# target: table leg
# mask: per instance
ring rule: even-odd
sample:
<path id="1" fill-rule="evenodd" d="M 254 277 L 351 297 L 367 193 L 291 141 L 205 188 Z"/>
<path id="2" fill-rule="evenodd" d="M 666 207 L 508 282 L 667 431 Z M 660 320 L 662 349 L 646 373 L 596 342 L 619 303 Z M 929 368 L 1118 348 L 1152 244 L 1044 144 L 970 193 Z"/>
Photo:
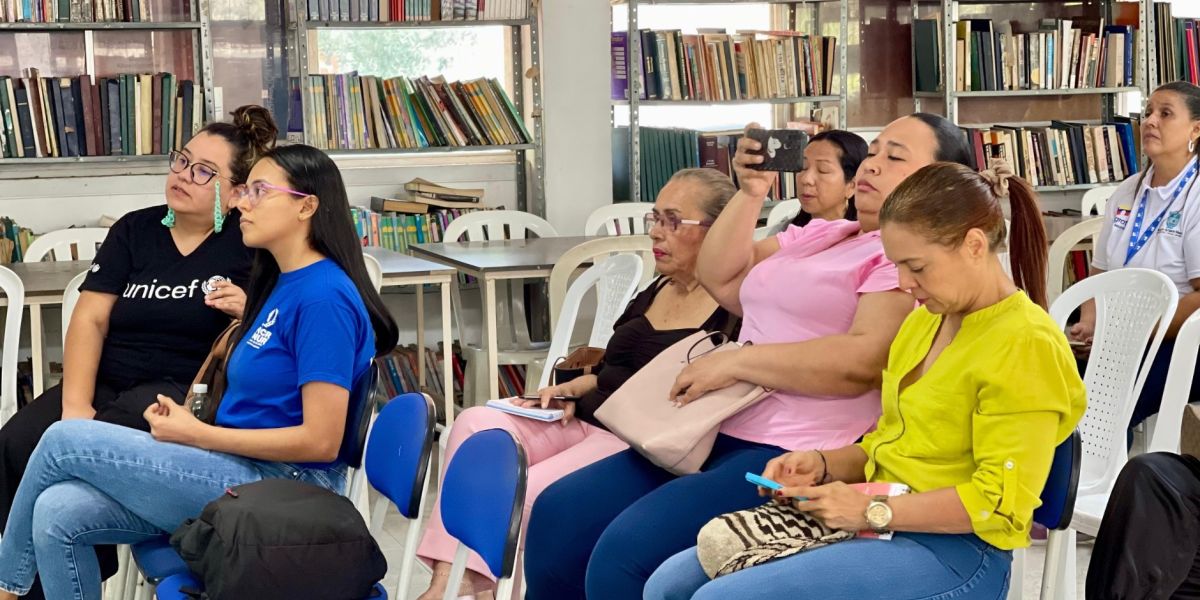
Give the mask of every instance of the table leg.
<path id="1" fill-rule="evenodd" d="M 40 305 L 33 304 L 28 306 L 30 311 L 31 355 L 33 387 L 34 399 L 41 395 L 44 389 L 44 371 L 45 370 L 43 328 L 41 309 Z"/>
<path id="2" fill-rule="evenodd" d="M 453 345 L 453 340 L 451 336 L 451 308 L 450 283 L 442 283 L 440 287 L 441 291 L 441 310 L 443 345 L 443 383 L 445 411 L 445 423 L 448 430 L 452 426 L 455 414 L 454 392 Z"/>
<path id="3" fill-rule="evenodd" d="M 484 289 L 484 296 L 483 300 L 485 349 L 488 363 L 487 374 L 487 380 L 488 399 L 494 399 L 499 397 L 498 380 L 498 357 L 496 299 L 496 280 L 485 274 L 483 279 Z"/>
<path id="4" fill-rule="evenodd" d="M 426 387 L 426 372 L 425 343 L 425 338 L 424 293 L 423 284 L 416 284 L 416 300 L 417 323 L 416 337 L 418 378 L 419 392 L 425 393 Z"/>

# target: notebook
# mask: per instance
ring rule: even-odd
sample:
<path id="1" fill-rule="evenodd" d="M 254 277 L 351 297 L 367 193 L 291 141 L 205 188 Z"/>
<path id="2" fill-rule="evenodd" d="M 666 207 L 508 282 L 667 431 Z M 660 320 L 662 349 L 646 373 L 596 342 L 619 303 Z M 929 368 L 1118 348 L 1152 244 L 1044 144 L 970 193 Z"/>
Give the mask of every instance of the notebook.
<path id="1" fill-rule="evenodd" d="M 495 409 L 514 415 L 541 421 L 549 422 L 561 420 L 564 414 L 563 410 L 559 409 L 526 408 L 511 404 L 515 398 L 497 399 L 491 400 L 487 402 L 486 406 Z"/>
<path id="2" fill-rule="evenodd" d="M 850 484 L 850 487 L 864 494 L 871 496 L 887 495 L 888 496 L 896 496 L 909 493 L 910 489 L 906 484 L 883 482 L 872 482 L 870 483 L 860 483 Z M 879 533 L 869 529 L 858 531 L 856 537 L 861 538 L 888 540 L 892 540 L 893 532 Z"/>

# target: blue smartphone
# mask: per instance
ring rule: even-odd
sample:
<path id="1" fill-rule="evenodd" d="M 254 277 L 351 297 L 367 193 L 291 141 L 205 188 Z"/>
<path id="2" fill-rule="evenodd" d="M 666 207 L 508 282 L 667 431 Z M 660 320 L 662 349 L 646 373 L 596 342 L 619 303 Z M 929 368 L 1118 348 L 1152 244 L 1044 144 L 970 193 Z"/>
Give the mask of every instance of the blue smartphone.
<path id="1" fill-rule="evenodd" d="M 749 482 L 766 489 L 776 491 L 783 488 L 782 484 L 747 471 L 744 478 Z"/>

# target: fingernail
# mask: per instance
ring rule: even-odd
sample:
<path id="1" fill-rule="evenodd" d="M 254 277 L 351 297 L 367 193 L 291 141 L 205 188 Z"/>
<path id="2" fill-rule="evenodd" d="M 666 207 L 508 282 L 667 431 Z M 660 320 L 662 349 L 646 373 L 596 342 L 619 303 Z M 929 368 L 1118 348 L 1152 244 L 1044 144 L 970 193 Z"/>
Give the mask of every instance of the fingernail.
<path id="1" fill-rule="evenodd" d="M 776 490 L 773 494 L 777 497 L 781 497 L 784 495 L 783 494 L 782 490 Z"/>

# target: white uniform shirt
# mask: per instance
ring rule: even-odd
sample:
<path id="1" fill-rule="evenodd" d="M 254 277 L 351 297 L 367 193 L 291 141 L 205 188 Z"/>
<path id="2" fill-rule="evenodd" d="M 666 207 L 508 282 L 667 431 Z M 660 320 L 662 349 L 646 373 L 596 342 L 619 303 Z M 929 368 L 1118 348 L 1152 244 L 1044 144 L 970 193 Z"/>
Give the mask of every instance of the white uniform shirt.
<path id="1" fill-rule="evenodd" d="M 1146 205 L 1142 226 L 1143 232 L 1165 207 L 1193 164 L 1189 162 L 1176 178 L 1163 187 L 1149 188 L 1154 166 L 1147 174 L 1140 189 L 1136 189 L 1140 174 L 1130 177 L 1121 184 L 1107 202 L 1103 225 L 1094 252 L 1092 266 L 1105 272 L 1126 266 L 1154 269 L 1167 275 L 1176 285 L 1181 295 L 1194 291 L 1190 279 L 1200 278 L 1200 174 L 1196 174 L 1175 200 L 1151 237 L 1129 263 L 1125 262 L 1139 203 L 1147 188 Z"/>

